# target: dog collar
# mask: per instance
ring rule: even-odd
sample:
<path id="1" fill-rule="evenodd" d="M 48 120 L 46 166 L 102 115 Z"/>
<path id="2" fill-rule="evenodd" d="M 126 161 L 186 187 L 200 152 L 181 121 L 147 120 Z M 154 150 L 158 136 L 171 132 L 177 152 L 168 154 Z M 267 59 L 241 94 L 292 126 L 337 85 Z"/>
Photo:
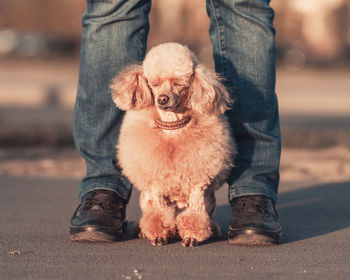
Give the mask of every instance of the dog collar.
<path id="1" fill-rule="evenodd" d="M 160 119 L 155 119 L 154 124 L 159 128 L 167 130 L 173 130 L 182 128 L 187 125 L 190 121 L 192 116 L 188 115 L 187 116 L 180 120 L 176 121 L 167 122 Z"/>

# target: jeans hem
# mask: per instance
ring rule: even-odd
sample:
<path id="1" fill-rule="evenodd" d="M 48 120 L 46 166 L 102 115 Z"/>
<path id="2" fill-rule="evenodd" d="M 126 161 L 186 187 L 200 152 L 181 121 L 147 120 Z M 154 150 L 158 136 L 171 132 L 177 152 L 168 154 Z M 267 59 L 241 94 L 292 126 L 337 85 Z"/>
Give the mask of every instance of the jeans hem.
<path id="1" fill-rule="evenodd" d="M 121 198 L 127 202 L 128 202 L 130 197 L 131 191 L 124 190 L 126 189 L 114 183 L 101 182 L 97 182 L 85 186 L 81 186 L 79 191 L 78 192 L 78 196 L 80 200 L 89 192 L 95 190 L 107 190 L 112 191 L 118 194 Z"/>
<path id="2" fill-rule="evenodd" d="M 233 199 L 239 197 L 249 195 L 263 195 L 268 197 L 274 201 L 276 204 L 277 200 L 277 194 L 267 188 L 249 187 L 249 189 L 246 187 L 235 187 L 234 189 L 230 189 L 229 187 L 229 191 L 228 196 L 229 202 Z"/>

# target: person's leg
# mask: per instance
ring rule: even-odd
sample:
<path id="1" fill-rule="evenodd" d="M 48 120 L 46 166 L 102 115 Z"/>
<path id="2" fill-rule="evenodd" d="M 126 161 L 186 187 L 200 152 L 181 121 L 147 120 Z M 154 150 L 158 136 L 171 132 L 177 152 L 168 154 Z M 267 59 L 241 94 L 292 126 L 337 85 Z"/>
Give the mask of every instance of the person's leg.
<path id="1" fill-rule="evenodd" d="M 116 167 L 115 158 L 115 147 L 122 118 L 124 113 L 116 107 L 112 99 L 109 87 L 112 79 L 126 64 L 143 61 L 146 50 L 146 44 L 149 27 L 148 15 L 150 10 L 151 1 L 137 0 L 87 0 L 87 9 L 82 18 L 83 29 L 81 47 L 79 82 L 74 114 L 74 125 L 73 129 L 76 148 L 85 160 L 87 169 L 87 174 L 80 184 L 78 192 L 80 199 L 90 191 L 98 189 L 110 190 L 117 193 L 123 200 L 128 201 L 131 191 L 131 184 L 121 175 L 121 171 Z"/>
<path id="2" fill-rule="evenodd" d="M 276 201 L 279 178 L 279 163 L 281 146 L 279 122 L 277 99 L 275 92 L 275 31 L 273 27 L 274 12 L 269 5 L 269 0 L 207 0 L 207 11 L 211 20 L 210 27 L 210 36 L 212 41 L 216 71 L 226 78 L 226 85 L 232 89 L 232 95 L 235 100 L 233 110 L 229 111 L 228 116 L 232 126 L 234 136 L 238 149 L 238 154 L 235 159 L 235 166 L 232 172 L 229 189 L 229 200 L 245 195 L 264 195 Z"/>
<path id="3" fill-rule="evenodd" d="M 258 245 L 279 243 L 281 239 L 281 228 L 274 204 L 277 199 L 277 194 L 279 179 L 279 165 L 281 145 L 277 98 L 275 92 L 275 32 L 273 26 L 274 13 L 269 4 L 269 0 L 207 0 L 207 10 L 211 20 L 210 29 L 210 36 L 213 44 L 214 58 L 216 71 L 226 78 L 226 85 L 231 89 L 232 96 L 236 101 L 227 115 L 229 119 L 237 145 L 238 152 L 229 182 L 229 199 L 232 211 L 232 218 L 228 234 L 230 244 Z"/>

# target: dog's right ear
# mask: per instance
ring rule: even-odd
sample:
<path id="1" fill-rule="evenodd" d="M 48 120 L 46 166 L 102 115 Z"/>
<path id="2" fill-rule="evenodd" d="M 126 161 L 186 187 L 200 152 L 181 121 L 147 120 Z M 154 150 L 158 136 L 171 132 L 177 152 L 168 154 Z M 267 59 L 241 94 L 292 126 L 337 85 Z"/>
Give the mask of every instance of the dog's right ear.
<path id="1" fill-rule="evenodd" d="M 151 91 L 149 87 L 146 79 L 143 74 L 143 67 L 140 65 L 130 65 L 123 70 L 114 78 L 110 87 L 112 90 L 112 97 L 117 107 L 123 110 L 139 110 L 149 106 L 153 104 L 153 99 Z"/>

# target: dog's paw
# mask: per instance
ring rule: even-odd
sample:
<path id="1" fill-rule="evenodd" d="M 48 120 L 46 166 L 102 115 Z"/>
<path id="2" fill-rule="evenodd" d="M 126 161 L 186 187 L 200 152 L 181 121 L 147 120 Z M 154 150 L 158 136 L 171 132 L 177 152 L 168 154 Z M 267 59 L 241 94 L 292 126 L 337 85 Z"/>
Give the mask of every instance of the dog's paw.
<path id="1" fill-rule="evenodd" d="M 152 245 L 157 245 L 159 246 L 167 244 L 168 242 L 167 238 L 159 237 L 152 239 L 151 242 Z"/>
<path id="2" fill-rule="evenodd" d="M 173 237 L 176 233 L 176 229 L 175 220 L 170 219 L 163 213 L 155 212 L 151 212 L 153 213 L 148 213 L 143 215 L 140 221 L 139 226 L 140 230 L 139 235 L 140 238 L 145 238 L 150 240 L 153 245 L 163 245 L 167 243 L 168 239 Z"/>
<path id="3" fill-rule="evenodd" d="M 147 236 L 141 232 L 138 234 L 138 237 L 141 239 L 147 239 Z"/>
<path id="4" fill-rule="evenodd" d="M 200 242 L 202 242 L 210 238 L 213 234 L 211 229 L 209 216 L 201 213 L 191 212 L 187 212 L 177 217 L 177 224 L 179 235 L 183 239 L 182 245 L 186 247 L 191 246 L 196 246 Z"/>
<path id="5" fill-rule="evenodd" d="M 192 238 L 186 238 L 182 241 L 181 245 L 185 247 L 193 247 L 198 246 L 198 241 L 196 239 Z"/>

